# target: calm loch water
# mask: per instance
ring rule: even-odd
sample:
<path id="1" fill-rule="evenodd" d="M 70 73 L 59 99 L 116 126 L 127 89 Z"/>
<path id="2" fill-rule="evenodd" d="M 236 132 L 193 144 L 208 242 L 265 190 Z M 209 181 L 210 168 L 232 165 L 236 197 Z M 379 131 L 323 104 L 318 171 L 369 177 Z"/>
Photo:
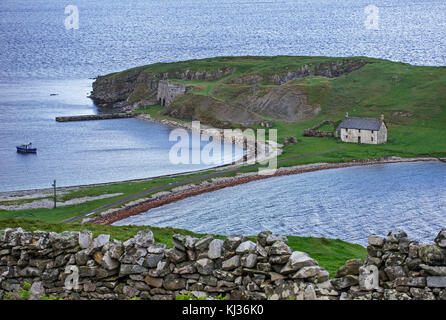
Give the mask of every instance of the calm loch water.
<path id="1" fill-rule="evenodd" d="M 80 0 L 65 3 L 57 0 L 1 0 L 0 9 L 0 191 L 49 187 L 53 179 L 57 179 L 59 185 L 72 185 L 140 178 L 203 168 L 198 166 L 172 166 L 166 160 L 170 145 L 167 139 L 169 128 L 132 119 L 65 123 L 55 123 L 55 116 L 98 113 L 97 108 L 86 97 L 91 89 L 91 77 L 145 64 L 218 56 L 247 55 L 291 55 L 368 56 L 406 62 L 419 65 L 446 65 L 446 2 L 442 0 L 374 0 L 372 4 L 379 8 L 379 30 L 366 30 L 364 8 L 371 4 L 370 0 L 281 0 L 275 1 L 237 0 L 164 0 L 100 1 Z M 202 232 L 254 234 L 265 229 L 288 234 L 335 237 L 364 244 L 366 234 L 403 227 L 412 237 L 429 241 L 441 227 L 445 227 L 445 166 L 438 163 L 421 163 L 344 169 L 271 179 L 199 196 L 157 209 L 125 223 L 146 223 L 154 225 L 183 227 Z M 79 30 L 66 30 L 64 9 L 69 3 L 79 7 Z M 39 148 L 38 155 L 20 155 L 15 152 L 15 145 L 30 141 Z"/>
<path id="2" fill-rule="evenodd" d="M 266 230 L 288 235 L 310 236 L 336 238 L 355 243 L 366 245 L 368 235 L 377 234 L 393 230 L 404 230 L 411 238 L 430 243 L 442 228 L 446 228 L 446 164 L 438 162 L 420 162 L 354 167 L 313 172 L 296 175 L 277 177 L 226 188 L 210 193 L 203 194 L 153 209 L 145 213 L 116 222 L 115 225 L 147 225 L 163 227 L 168 226 L 183 228 L 202 233 L 254 235 L 261 231 Z"/>

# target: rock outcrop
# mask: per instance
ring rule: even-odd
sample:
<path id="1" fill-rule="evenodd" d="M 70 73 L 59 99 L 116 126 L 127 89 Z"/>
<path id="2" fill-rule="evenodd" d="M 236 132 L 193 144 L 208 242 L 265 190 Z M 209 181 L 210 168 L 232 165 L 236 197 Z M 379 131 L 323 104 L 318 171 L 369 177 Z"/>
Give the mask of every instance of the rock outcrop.
<path id="1" fill-rule="evenodd" d="M 313 105 L 309 103 L 307 95 L 293 80 L 314 76 L 333 78 L 358 70 L 368 63 L 361 59 L 351 58 L 296 66 L 280 67 L 277 71 L 273 68 L 264 74 L 250 73 L 258 71 L 244 70 L 239 70 L 235 67 L 229 67 L 230 64 L 216 60 L 214 67 L 211 62 L 202 70 L 192 70 L 184 67 L 189 62 L 181 62 L 177 64 L 159 64 L 132 69 L 122 72 L 98 77 L 94 83 L 91 97 L 98 106 L 109 107 L 116 107 L 121 110 L 126 111 L 155 104 L 170 106 L 164 113 L 175 118 L 200 120 L 210 125 L 214 121 L 221 125 L 228 123 L 251 125 L 261 121 L 264 117 L 282 121 L 298 121 L 312 118 L 320 112 L 321 106 L 317 104 Z M 201 90 L 197 84 L 192 83 L 187 87 L 183 84 L 167 84 L 166 80 L 175 80 L 214 81 L 221 80 L 215 88 L 215 95 L 195 95 L 194 90 Z M 184 94 L 192 96 L 175 104 L 174 102 Z M 196 62 L 190 61 L 190 66 L 194 66 Z M 167 71 L 153 71 L 162 69 Z"/>

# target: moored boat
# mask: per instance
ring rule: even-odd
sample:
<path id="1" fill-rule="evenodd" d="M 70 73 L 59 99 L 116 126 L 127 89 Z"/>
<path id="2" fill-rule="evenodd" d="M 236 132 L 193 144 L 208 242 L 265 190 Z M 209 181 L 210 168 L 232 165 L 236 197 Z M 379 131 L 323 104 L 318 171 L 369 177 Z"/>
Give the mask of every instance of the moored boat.
<path id="1" fill-rule="evenodd" d="M 17 146 L 16 145 L 17 151 L 17 152 L 24 153 L 35 153 L 37 152 L 37 148 L 33 147 L 33 146 L 31 142 L 28 144 L 24 144 Z"/>

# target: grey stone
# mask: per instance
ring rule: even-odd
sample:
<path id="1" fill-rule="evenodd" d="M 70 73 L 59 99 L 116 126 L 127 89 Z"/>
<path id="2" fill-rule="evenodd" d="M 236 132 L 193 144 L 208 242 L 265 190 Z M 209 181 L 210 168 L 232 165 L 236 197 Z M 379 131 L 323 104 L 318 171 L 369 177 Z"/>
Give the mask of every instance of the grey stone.
<path id="1" fill-rule="evenodd" d="M 256 246 L 254 242 L 247 240 L 249 241 L 242 242 L 236 249 L 236 253 L 238 254 L 242 254 L 251 253 L 255 252 Z"/>
<path id="2" fill-rule="evenodd" d="M 93 248 L 101 248 L 106 244 L 108 243 L 110 239 L 110 235 L 102 234 L 101 234 L 93 240 Z"/>
<path id="3" fill-rule="evenodd" d="M 222 254 L 222 250 L 224 241 L 219 239 L 215 239 L 211 241 L 209 245 L 208 257 L 211 259 L 215 259 L 220 258 Z"/>
<path id="4" fill-rule="evenodd" d="M 122 255 L 124 252 L 124 247 L 121 242 L 117 241 L 113 241 L 115 242 L 111 242 L 108 248 L 108 250 L 110 257 L 111 258 L 119 260 Z"/>
<path id="5" fill-rule="evenodd" d="M 399 242 L 401 238 L 406 238 L 407 236 L 408 235 L 404 232 L 402 231 L 392 231 L 388 233 L 388 240 L 391 242 Z"/>
<path id="6" fill-rule="evenodd" d="M 80 248 L 84 249 L 88 249 L 93 247 L 93 235 L 91 231 L 85 230 L 83 230 L 79 232 L 79 244 Z"/>
<path id="7" fill-rule="evenodd" d="M 273 233 L 269 231 L 263 231 L 258 234 L 257 239 L 258 243 L 263 247 L 265 247 L 267 244 L 267 237 Z"/>
<path id="8" fill-rule="evenodd" d="M 237 235 L 229 235 L 225 240 L 223 246 L 225 250 L 230 252 L 235 251 L 235 250 L 240 244 L 243 240 L 243 236 Z"/>
<path id="9" fill-rule="evenodd" d="M 145 260 L 143 264 L 144 267 L 152 268 L 156 268 L 158 263 L 161 261 L 164 256 L 163 254 L 148 254 L 145 259 Z"/>
<path id="10" fill-rule="evenodd" d="M 347 261 L 346 261 L 345 265 L 340 268 L 336 273 L 335 277 L 342 277 L 348 275 L 359 275 L 359 269 L 363 264 L 361 260 L 362 259 L 352 259 Z"/>
<path id="11" fill-rule="evenodd" d="M 359 267 L 359 286 L 361 290 L 369 291 L 374 290 L 379 288 L 379 272 L 378 268 L 374 265 L 369 265 L 367 266 L 363 266 Z"/>
<path id="12" fill-rule="evenodd" d="M 45 289 L 42 283 L 42 282 L 39 281 L 37 282 L 32 283 L 30 290 L 30 295 L 29 300 L 39 300 L 41 296 L 43 296 L 45 293 Z"/>
<path id="13" fill-rule="evenodd" d="M 390 253 L 386 260 L 385 265 L 386 267 L 391 266 L 396 266 L 403 265 L 404 262 L 406 258 L 406 255 L 402 253 L 398 252 L 393 252 L 391 253 Z"/>
<path id="14" fill-rule="evenodd" d="M 438 234 L 434 240 L 437 246 L 441 247 L 442 248 L 446 248 L 446 230 L 444 229 L 442 229 Z"/>
<path id="15" fill-rule="evenodd" d="M 391 282 L 397 278 L 404 277 L 408 276 L 407 275 L 403 267 L 401 266 L 391 266 L 385 268 L 384 271 Z"/>
<path id="16" fill-rule="evenodd" d="M 177 249 L 173 249 L 173 248 L 165 251 L 165 257 L 175 264 L 181 263 L 182 262 L 186 260 L 187 256 L 185 252 Z"/>
<path id="17" fill-rule="evenodd" d="M 193 262 L 185 262 L 176 267 L 173 271 L 173 273 L 174 273 L 182 275 L 187 274 L 192 274 L 196 272 L 197 271 L 195 267 Z"/>
<path id="18" fill-rule="evenodd" d="M 195 249 L 198 251 L 207 251 L 210 243 L 214 238 L 214 236 L 212 235 L 207 235 L 199 239 L 195 242 Z"/>
<path id="19" fill-rule="evenodd" d="M 267 257 L 268 255 L 268 254 L 265 248 L 258 242 L 256 244 L 256 248 L 255 252 L 259 255 L 263 257 Z"/>
<path id="20" fill-rule="evenodd" d="M 434 276 L 446 276 L 446 266 L 429 266 L 424 264 L 420 264 L 420 268 L 426 271 L 427 274 Z"/>
<path id="21" fill-rule="evenodd" d="M 139 290 L 136 289 L 131 286 L 124 286 L 123 289 L 123 293 L 126 297 L 131 298 L 135 297 L 139 295 Z"/>
<path id="22" fill-rule="evenodd" d="M 178 250 L 182 251 L 186 251 L 185 242 L 186 242 L 186 238 L 184 235 L 178 234 L 174 234 L 172 238 L 173 240 L 173 246 Z"/>
<path id="23" fill-rule="evenodd" d="M 186 286 L 186 279 L 174 277 L 174 276 L 170 274 L 171 275 L 166 276 L 163 281 L 163 287 L 167 290 L 180 290 L 185 288 Z"/>
<path id="24" fill-rule="evenodd" d="M 286 264 L 288 261 L 291 255 L 283 255 L 279 256 L 270 256 L 268 261 L 269 261 L 270 264 Z"/>
<path id="25" fill-rule="evenodd" d="M 287 244 L 288 240 L 285 236 L 273 234 L 269 234 L 266 239 L 266 243 L 267 245 L 271 245 L 275 242 L 277 241 L 281 241 Z"/>
<path id="26" fill-rule="evenodd" d="M 421 245 L 418 252 L 419 256 L 424 263 L 428 265 L 437 266 L 442 266 L 446 265 L 446 250 L 439 247 L 435 245 Z"/>
<path id="27" fill-rule="evenodd" d="M 164 244 L 153 244 L 147 247 L 147 252 L 151 254 L 164 254 L 164 252 L 166 249 L 166 245 Z"/>
<path id="28" fill-rule="evenodd" d="M 134 243 L 136 247 L 142 247 L 146 248 L 153 244 L 154 242 L 154 236 L 152 232 L 153 231 L 146 229 L 148 230 L 142 230 L 137 233 L 134 238 L 135 240 L 135 242 Z"/>
<path id="29" fill-rule="evenodd" d="M 318 266 L 305 266 L 307 267 L 303 267 L 292 276 L 293 279 L 304 279 L 308 278 L 315 277 L 319 274 L 321 268 Z"/>
<path id="30" fill-rule="evenodd" d="M 143 273 L 148 271 L 148 269 L 144 267 L 137 265 L 125 264 L 121 264 L 120 267 L 119 276 L 123 276 L 133 274 Z"/>
<path id="31" fill-rule="evenodd" d="M 57 269 L 48 269 L 44 271 L 42 275 L 42 280 L 46 281 L 47 282 L 53 282 L 57 280 L 59 276 L 59 270 Z"/>
<path id="32" fill-rule="evenodd" d="M 284 267 L 282 268 L 280 273 L 284 274 L 291 273 L 298 270 L 303 267 L 308 266 L 313 266 L 317 265 L 317 262 L 310 257 L 306 253 L 298 251 L 294 251 L 289 258 L 288 261 Z"/>
<path id="33" fill-rule="evenodd" d="M 256 265 L 257 261 L 257 255 L 252 253 L 245 255 L 241 258 L 241 265 L 244 267 L 248 268 L 252 268 Z"/>
<path id="34" fill-rule="evenodd" d="M 103 257 L 102 260 L 102 265 L 105 269 L 109 270 L 113 270 L 119 267 L 119 261 L 115 259 L 112 258 L 110 253 L 108 250 Z"/>
<path id="35" fill-rule="evenodd" d="M 202 258 L 204 259 L 200 259 L 195 262 L 195 266 L 197 269 L 198 273 L 202 274 L 203 275 L 211 275 L 214 269 L 214 265 L 213 261 L 207 258 Z"/>
<path id="36" fill-rule="evenodd" d="M 49 238 L 49 240 L 53 248 L 58 249 L 66 249 L 75 247 L 79 245 L 79 233 L 77 232 L 65 231 L 59 234 L 51 232 Z"/>
<path id="37" fill-rule="evenodd" d="M 81 265 L 81 266 L 86 264 L 89 258 L 88 249 L 83 249 L 85 250 L 78 251 L 75 255 L 75 261 L 77 265 Z"/>
<path id="38" fill-rule="evenodd" d="M 224 261 L 223 261 L 222 265 L 222 269 L 225 270 L 231 270 L 236 268 L 240 266 L 240 256 L 238 255 L 236 255 L 232 257 L 231 258 Z"/>
<path id="39" fill-rule="evenodd" d="M 333 287 L 337 290 L 343 290 L 349 287 L 354 286 L 359 284 L 359 277 L 355 275 L 347 275 L 347 276 L 340 278 L 336 278 L 331 280 L 331 283 Z"/>
<path id="40" fill-rule="evenodd" d="M 446 288 L 446 276 L 430 276 L 426 278 L 427 284 L 428 287 L 441 288 Z"/>
<path id="41" fill-rule="evenodd" d="M 277 241 L 271 246 L 269 254 L 274 255 L 290 255 L 292 254 L 292 250 L 285 242 L 281 241 Z"/>
<path id="42" fill-rule="evenodd" d="M 316 293 L 314 289 L 313 285 L 309 284 L 306 288 L 304 292 L 304 300 L 317 300 Z"/>
<path id="43" fill-rule="evenodd" d="M 372 246 L 382 247 L 383 246 L 385 242 L 385 239 L 386 238 L 375 235 L 372 235 L 368 237 L 368 244 Z"/>

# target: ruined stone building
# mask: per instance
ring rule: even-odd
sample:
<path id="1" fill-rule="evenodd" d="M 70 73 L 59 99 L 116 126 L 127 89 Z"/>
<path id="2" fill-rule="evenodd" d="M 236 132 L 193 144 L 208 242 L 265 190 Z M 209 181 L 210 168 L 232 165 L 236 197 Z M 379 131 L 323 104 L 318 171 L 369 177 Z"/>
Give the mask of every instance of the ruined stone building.
<path id="1" fill-rule="evenodd" d="M 157 99 L 160 105 L 164 106 L 168 106 L 171 103 L 179 96 L 185 94 L 186 90 L 186 86 L 182 85 L 169 83 L 167 80 L 160 80 L 158 84 Z"/>
<path id="2" fill-rule="evenodd" d="M 380 119 L 373 118 L 369 118 L 349 117 L 347 112 L 345 118 L 345 119 L 336 129 L 336 135 L 341 138 L 341 141 L 346 142 L 356 143 L 373 144 L 381 144 L 387 142 L 387 129 L 386 125 L 384 121 L 384 117 L 385 116 L 381 115 Z"/>

